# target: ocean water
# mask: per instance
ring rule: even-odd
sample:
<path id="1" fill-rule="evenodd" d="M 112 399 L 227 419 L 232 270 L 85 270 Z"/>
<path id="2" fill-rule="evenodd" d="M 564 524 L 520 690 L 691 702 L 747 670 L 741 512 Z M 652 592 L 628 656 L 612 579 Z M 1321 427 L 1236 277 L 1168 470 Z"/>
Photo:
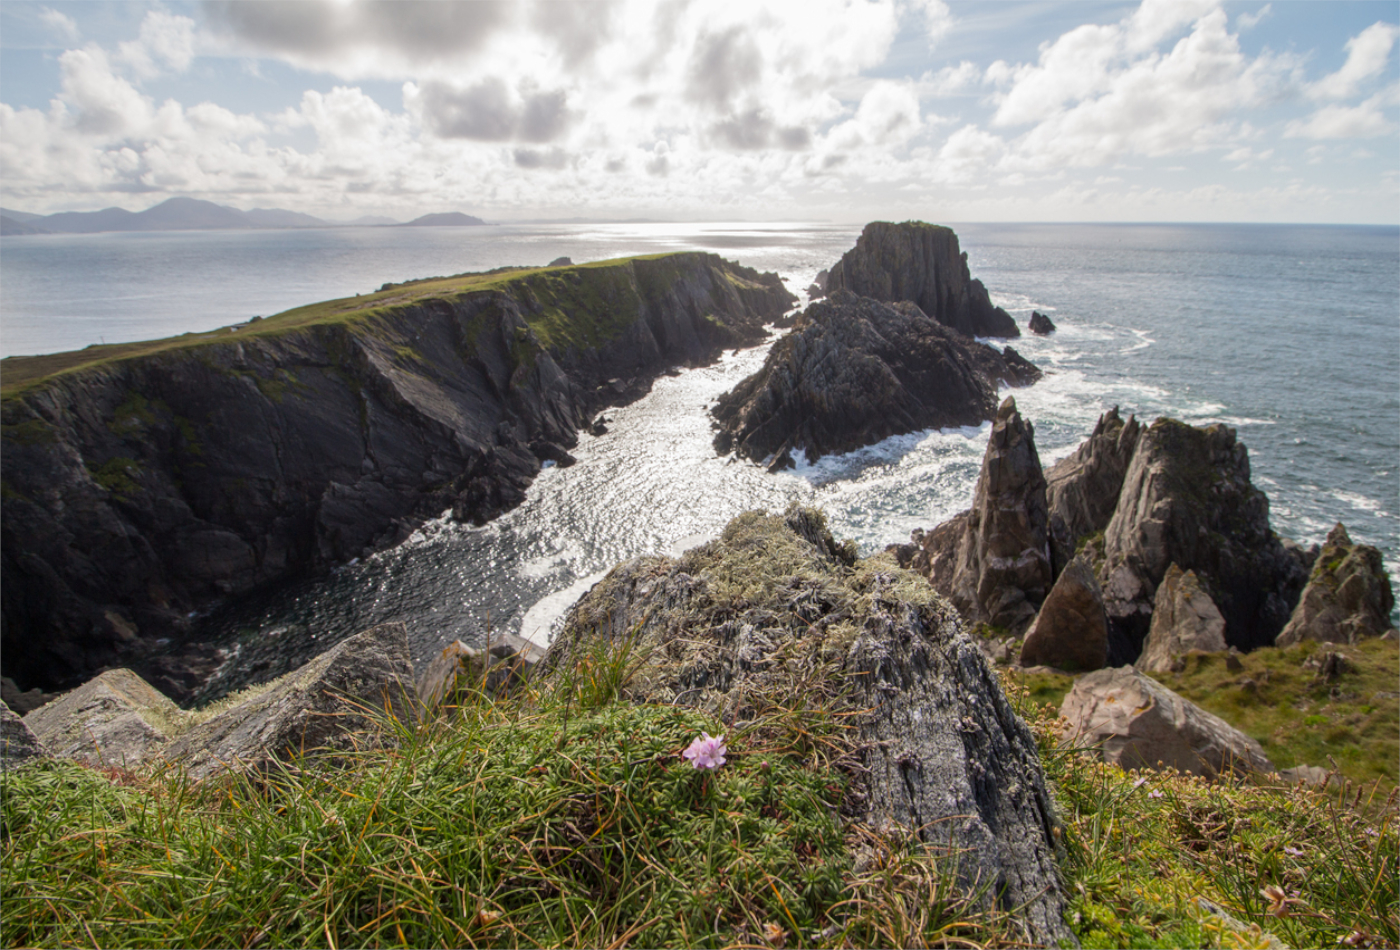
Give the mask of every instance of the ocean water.
<path id="1" fill-rule="evenodd" d="M 1235 426 L 1250 451 L 1254 482 L 1269 494 L 1275 530 L 1303 542 L 1319 542 L 1338 520 L 1360 541 L 1379 546 L 1393 574 L 1400 560 L 1400 229 L 1368 227 L 1049 225 L 955 225 L 974 273 L 1023 326 L 1034 308 L 1050 315 L 1060 329 L 1047 339 L 1025 335 L 1012 344 L 1047 372 L 1040 384 L 1013 392 L 1046 465 L 1074 450 L 1104 410 Z M 475 643 L 501 630 L 547 640 L 555 618 L 613 564 L 643 553 L 681 550 L 717 533 L 732 516 L 751 507 L 778 511 L 794 500 L 823 507 L 835 532 L 871 552 L 942 521 L 969 505 L 989 427 L 914 433 L 778 475 L 713 453 L 707 406 L 761 364 L 766 347 L 727 354 L 715 365 L 659 379 L 648 398 L 613 412 L 606 436 L 580 435 L 576 466 L 544 470 L 521 507 L 482 528 L 431 521 L 404 544 L 333 572 L 228 602 L 198 620 L 197 636 L 219 642 L 229 658 L 203 697 L 277 674 L 375 622 L 405 620 L 416 660 L 425 660 L 453 638 Z M 40 352 L 97 342 L 203 329 L 319 299 L 375 289 L 383 281 L 571 257 L 577 262 L 670 249 L 705 249 L 781 275 L 798 291 L 854 243 L 859 226 L 734 224 L 412 229 L 4 238 L 0 253 L 0 334 L 6 352 Z"/>

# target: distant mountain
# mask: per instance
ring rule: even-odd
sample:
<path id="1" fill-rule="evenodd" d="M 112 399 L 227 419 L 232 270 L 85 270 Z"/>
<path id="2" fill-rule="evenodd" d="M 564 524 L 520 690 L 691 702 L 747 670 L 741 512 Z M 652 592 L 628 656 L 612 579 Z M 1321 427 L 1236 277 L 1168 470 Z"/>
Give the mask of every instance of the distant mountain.
<path id="1" fill-rule="evenodd" d="M 243 214 L 256 228 L 318 228 L 330 226 L 332 223 L 307 214 L 279 209 L 254 209 Z"/>
<path id="2" fill-rule="evenodd" d="M 484 221 L 476 217 L 456 212 L 423 215 L 401 226 L 407 227 L 422 226 L 470 226 L 485 225 Z"/>
<path id="3" fill-rule="evenodd" d="M 42 215 L 24 212 L 0 207 L 0 215 L 8 218 L 16 222 L 33 222 L 45 216 Z"/>
<path id="4" fill-rule="evenodd" d="M 18 220 L 6 214 L 0 214 L 0 235 L 25 235 L 50 233 L 45 229 L 22 220 Z"/>
<path id="5" fill-rule="evenodd" d="M 396 220 L 387 216 L 365 215 L 352 220 L 338 223 L 347 226 L 396 226 L 401 223 Z"/>

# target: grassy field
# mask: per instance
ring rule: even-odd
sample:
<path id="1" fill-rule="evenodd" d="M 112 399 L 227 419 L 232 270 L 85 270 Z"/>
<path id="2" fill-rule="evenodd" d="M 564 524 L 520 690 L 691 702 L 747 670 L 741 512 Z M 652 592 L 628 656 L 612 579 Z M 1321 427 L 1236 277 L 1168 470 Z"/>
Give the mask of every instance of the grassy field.
<path id="1" fill-rule="evenodd" d="M 343 769 L 290 768 L 259 785 L 235 777 L 194 785 L 173 774 L 106 772 L 55 762 L 5 775 L 0 819 L 0 933 L 6 946 L 599 946 L 710 947 L 1015 946 L 1007 921 L 951 887 L 938 865 L 893 829 L 882 834 L 844 820 L 840 809 L 857 751 L 839 710 L 820 706 L 774 707 L 726 736 L 728 762 L 714 771 L 694 770 L 678 754 L 698 735 L 724 733 L 724 725 L 688 709 L 615 702 L 627 658 L 584 656 L 555 689 L 501 702 L 471 695 L 444 717 L 401 731 L 398 751 L 366 753 Z M 1170 773 L 1125 774 L 1084 753 L 1060 750 L 1058 720 L 1013 679 L 1007 687 L 1038 736 L 1061 815 L 1070 924 L 1086 947 L 1265 947 L 1273 934 L 1291 946 L 1396 946 L 1398 836 L 1394 795 L 1374 784 L 1329 792 L 1207 782 Z"/>

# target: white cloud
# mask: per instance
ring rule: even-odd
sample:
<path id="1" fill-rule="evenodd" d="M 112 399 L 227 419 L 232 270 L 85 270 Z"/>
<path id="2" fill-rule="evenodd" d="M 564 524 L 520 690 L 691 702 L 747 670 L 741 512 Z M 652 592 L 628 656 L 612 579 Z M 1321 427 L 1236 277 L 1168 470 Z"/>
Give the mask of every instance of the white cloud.
<path id="1" fill-rule="evenodd" d="M 1355 106 L 1330 105 L 1319 109 L 1305 120 L 1295 120 L 1286 125 L 1285 136 L 1315 139 L 1336 139 L 1367 138 L 1387 134 L 1395 130 L 1395 124 L 1385 116 L 1383 109 L 1395 103 L 1396 91 L 1394 87 L 1373 96 Z"/>
<path id="2" fill-rule="evenodd" d="M 139 79 L 149 79 L 164 71 L 182 72 L 189 67 L 195 52 L 195 22 L 187 17 L 172 15 L 160 10 L 152 10 L 143 19 L 138 40 L 120 43 L 116 59 L 129 67 Z"/>
<path id="3" fill-rule="evenodd" d="M 1347 42 L 1348 59 L 1340 69 L 1313 84 L 1308 90 L 1309 97 L 1316 99 L 1345 99 L 1356 95 L 1366 81 L 1384 72 L 1392 49 L 1400 32 L 1399 26 L 1378 21 Z"/>
<path id="4" fill-rule="evenodd" d="M 40 13 L 40 20 L 54 31 L 64 42 L 76 43 L 80 37 L 80 33 L 76 23 L 71 16 L 50 8 L 44 8 Z"/>
<path id="5" fill-rule="evenodd" d="M 1244 31 L 1249 31 L 1272 14 L 1272 3 L 1267 3 L 1254 13 L 1240 13 L 1236 19 L 1237 30 Z"/>
<path id="6" fill-rule="evenodd" d="M 945 66 L 937 72 L 925 72 L 918 82 L 918 94 L 922 97 L 945 97 L 957 95 L 977 86 L 983 81 L 983 71 L 972 62 L 964 60 L 953 66 Z"/>

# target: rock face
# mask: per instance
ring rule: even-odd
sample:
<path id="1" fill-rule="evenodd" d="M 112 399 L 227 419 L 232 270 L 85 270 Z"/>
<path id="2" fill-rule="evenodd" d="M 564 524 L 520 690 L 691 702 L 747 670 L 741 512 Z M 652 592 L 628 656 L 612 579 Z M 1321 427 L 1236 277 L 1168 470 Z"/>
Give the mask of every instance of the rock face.
<path id="1" fill-rule="evenodd" d="M 1034 333 L 1038 335 L 1048 335 L 1056 331 L 1056 327 L 1049 317 L 1034 310 L 1028 323 L 1028 328 Z"/>
<path id="2" fill-rule="evenodd" d="M 1116 407 L 1100 417 L 1090 438 L 1080 445 L 1073 454 L 1056 463 L 1046 472 L 1053 563 L 1056 574 L 1074 557 L 1079 541 L 1106 529 L 1117 506 L 1124 478 L 1136 447 L 1141 430 L 1134 416 L 1123 422 Z"/>
<path id="3" fill-rule="evenodd" d="M 346 751 L 394 741 L 375 724 L 371 713 L 391 716 L 407 723 L 417 718 L 419 704 L 404 624 L 386 623 L 349 638 L 301 668 L 274 681 L 259 692 L 187 729 L 165 751 L 165 756 L 196 780 L 231 769 L 261 770 L 302 751 Z"/>
<path id="4" fill-rule="evenodd" d="M 1177 668 L 1178 658 L 1189 651 L 1220 652 L 1227 650 L 1225 635 L 1225 620 L 1210 597 L 1202 588 L 1194 572 L 1181 570 L 1174 562 L 1169 568 L 1156 594 L 1149 632 L 1137 666 L 1147 673 L 1170 672 Z"/>
<path id="5" fill-rule="evenodd" d="M 149 355 L 110 359 L 45 377 L 46 357 L 7 360 L 0 470 L 6 489 L 0 502 L 0 670 L 21 688 L 67 689 L 103 667 L 130 666 L 179 699 L 200 681 L 199 670 L 157 648 L 157 640 L 180 640 L 190 612 L 254 587 L 348 560 L 403 538 L 422 520 L 450 508 L 465 520 L 484 521 L 520 503 L 544 456 L 558 459 L 597 411 L 646 389 L 643 383 L 671 365 L 705 362 L 727 348 L 764 339 L 764 323 L 782 314 L 795 299 L 777 279 L 705 254 L 681 254 L 612 264 L 505 272 L 483 288 L 436 296 L 407 284 L 376 296 L 317 305 L 344 317 L 301 325 L 276 318 Z M 26 372 L 38 380 L 14 390 Z"/>
<path id="6" fill-rule="evenodd" d="M 1268 773 L 1274 770 L 1259 743 L 1130 666 L 1100 670 L 1080 678 L 1063 702 L 1060 714 L 1071 722 L 1065 740 L 1078 746 L 1101 747 L 1106 761 L 1126 769 L 1163 766 L 1212 778 L 1227 771 Z"/>
<path id="7" fill-rule="evenodd" d="M 42 743 L 16 713 L 11 710 L 9 706 L 0 701 L 0 772 L 4 772 L 50 756 Z"/>
<path id="8" fill-rule="evenodd" d="M 506 693 L 523 683 L 545 653 L 536 643 L 508 634 L 493 638 L 488 651 L 473 648 L 457 640 L 449 644 L 417 677 L 417 692 L 425 707 L 430 710 L 450 700 L 461 690 L 481 690 L 492 696 Z"/>
<path id="9" fill-rule="evenodd" d="M 1020 665 L 1026 667 L 1043 665 L 1073 672 L 1098 670 L 1106 665 L 1108 650 L 1108 626 L 1100 589 L 1089 559 L 1081 556 L 1071 561 L 1059 575 L 1027 632 L 1020 654 Z"/>
<path id="10" fill-rule="evenodd" d="M 1312 568 L 1311 575 L 1287 624 L 1275 640 L 1278 646 L 1291 645 L 1304 639 L 1351 644 L 1362 638 L 1380 636 L 1391 628 L 1390 615 L 1395 603 L 1390 577 L 1384 567 L 1380 552 L 1372 546 L 1353 544 L 1342 524 L 1338 523 L 1330 532 Z"/>
<path id="11" fill-rule="evenodd" d="M 1008 348 L 1007 354 L 955 334 L 910 303 L 889 306 L 839 290 L 825 300 L 809 305 L 796 328 L 773 346 L 762 369 L 719 398 L 712 412 L 720 431 L 714 444 L 721 455 L 731 451 L 758 462 L 781 461 L 800 449 L 810 461 L 826 454 L 848 451 L 899 434 L 931 428 L 978 424 L 993 417 L 998 383 L 1025 384 L 1039 377 L 1039 371 Z"/>
<path id="12" fill-rule="evenodd" d="M 1153 423 L 1140 436 L 1104 539 L 1105 562 L 1099 572 L 1111 625 L 1110 664 L 1136 659 L 1148 630 L 1157 590 L 1171 564 L 1193 571 L 1224 617 L 1226 643 L 1245 651 L 1272 643 L 1285 624 L 1307 577 L 1299 558 L 1284 547 L 1269 526 L 1267 497 L 1251 485 L 1247 451 L 1230 427 L 1215 425 L 1202 429 L 1164 418 Z"/>
<path id="13" fill-rule="evenodd" d="M 160 751 L 186 714 L 169 699 L 130 670 L 116 669 L 105 673 L 30 713 L 24 719 L 25 723 L 54 756 L 97 766 L 135 767 Z"/>
<path id="14" fill-rule="evenodd" d="M 798 704 L 829 702 L 851 710 L 863 750 L 864 780 L 849 793 L 847 806 L 868 823 L 899 822 L 932 846 L 958 849 L 962 882 L 990 883 L 997 902 L 1019 922 L 1025 942 L 1044 946 L 1073 940 L 1062 920 L 1064 901 L 1053 858 L 1052 809 L 1032 736 L 1007 703 L 995 675 L 951 608 L 923 579 L 900 570 L 886 556 L 856 562 L 852 545 L 837 545 L 817 513 L 792 508 L 783 518 L 747 513 L 732 521 L 719 539 L 675 558 L 647 557 L 621 564 L 576 604 L 541 667 L 546 685 L 556 670 L 568 669 L 574 653 L 626 643 L 641 661 L 623 694 L 628 698 L 696 706 L 734 723 L 772 699 Z M 831 666 L 817 681 L 802 672 L 814 664 Z"/>
<path id="15" fill-rule="evenodd" d="M 1031 621 L 1052 586 L 1045 479 L 1034 443 L 1033 427 L 1021 417 L 1009 396 L 998 409 L 983 461 L 971 510 L 916 540 L 923 554 L 915 553 L 907 563 L 925 576 L 972 622 L 984 622 L 1019 635 Z"/>
<path id="16" fill-rule="evenodd" d="M 993 305 L 982 281 L 972 279 L 955 233 L 949 228 L 911 221 L 902 223 L 874 222 L 866 225 L 855 247 L 831 268 L 825 288 L 829 294 L 844 289 L 865 297 L 887 302 L 912 301 L 936 321 L 965 335 L 989 337 L 1016 337 L 1020 334 L 1015 322 L 1004 310 Z"/>

